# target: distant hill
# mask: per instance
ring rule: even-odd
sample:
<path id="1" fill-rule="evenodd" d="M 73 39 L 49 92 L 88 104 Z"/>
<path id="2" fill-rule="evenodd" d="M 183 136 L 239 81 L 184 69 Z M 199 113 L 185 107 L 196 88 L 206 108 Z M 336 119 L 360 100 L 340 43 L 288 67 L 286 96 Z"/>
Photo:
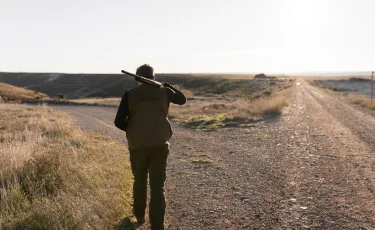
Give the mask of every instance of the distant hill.
<path id="1" fill-rule="evenodd" d="M 133 78 L 122 74 L 74 74 L 52 73 L 18 73 L 0 72 L 0 81 L 8 84 L 33 90 L 44 93 L 51 97 L 58 97 L 60 94 L 64 94 L 68 99 L 74 98 L 93 97 L 121 97 L 125 91 L 125 90 L 136 86 L 137 84 Z M 188 79 L 186 74 L 177 75 L 161 74 L 157 76 L 157 80 L 162 82 L 167 81 L 172 84 L 178 84 Z"/>
<path id="2" fill-rule="evenodd" d="M 50 99 L 47 95 L 42 93 L 22 88 L 3 83 L 0 83 L 0 95 L 1 101 L 7 101 L 5 102 L 12 101 L 33 100 L 41 100 Z"/>
<path id="3" fill-rule="evenodd" d="M 44 93 L 52 97 L 57 97 L 61 94 L 65 94 L 66 98 L 75 98 L 97 96 L 120 96 L 124 91 L 124 89 L 136 85 L 135 81 L 131 77 L 127 78 L 123 75 L 117 74 L 71 74 L 49 73 L 0 73 L 0 82 L 2 82 L 16 86 L 22 87 Z"/>
<path id="4" fill-rule="evenodd" d="M 265 78 L 272 79 L 276 79 L 276 77 L 270 76 L 265 75 L 264 73 L 259 73 L 261 74 L 256 74 L 254 77 L 254 79 L 267 79 Z"/>

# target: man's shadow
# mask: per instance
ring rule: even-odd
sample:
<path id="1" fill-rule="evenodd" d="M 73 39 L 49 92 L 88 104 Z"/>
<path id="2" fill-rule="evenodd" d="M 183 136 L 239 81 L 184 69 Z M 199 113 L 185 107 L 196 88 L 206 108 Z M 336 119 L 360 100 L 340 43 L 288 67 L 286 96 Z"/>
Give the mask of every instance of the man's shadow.
<path id="1" fill-rule="evenodd" d="M 129 216 L 125 218 L 121 221 L 120 221 L 118 225 L 116 225 L 114 229 L 117 230 L 134 230 L 138 229 L 141 225 L 141 224 L 133 222 L 132 221 L 130 216 Z"/>

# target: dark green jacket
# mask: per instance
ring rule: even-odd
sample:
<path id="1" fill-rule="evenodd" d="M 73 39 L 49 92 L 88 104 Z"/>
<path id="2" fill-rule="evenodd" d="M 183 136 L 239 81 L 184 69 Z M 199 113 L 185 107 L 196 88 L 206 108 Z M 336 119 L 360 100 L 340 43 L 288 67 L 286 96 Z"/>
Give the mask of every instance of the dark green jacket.
<path id="1" fill-rule="evenodd" d="M 170 102 L 181 105 L 186 102 L 185 96 L 179 91 L 172 87 L 162 87 L 160 88 L 144 84 L 126 91 L 123 97 L 118 110 L 115 121 L 115 126 L 126 132 L 129 148 L 130 149 L 141 149 L 168 145 L 173 132 L 168 117 L 169 106 Z"/>

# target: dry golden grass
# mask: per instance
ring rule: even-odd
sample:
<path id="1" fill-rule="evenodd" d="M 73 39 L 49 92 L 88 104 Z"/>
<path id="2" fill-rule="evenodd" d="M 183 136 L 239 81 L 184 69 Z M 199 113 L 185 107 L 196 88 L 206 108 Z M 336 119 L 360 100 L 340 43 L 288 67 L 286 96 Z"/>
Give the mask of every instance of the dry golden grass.
<path id="1" fill-rule="evenodd" d="M 0 221 L 4 229 L 109 229 L 122 219 L 130 214 L 131 192 L 131 173 L 125 147 L 107 137 L 91 133 L 85 133 L 79 130 L 65 114 L 44 106 L 31 107 L 22 105 L 0 104 L 0 173 L 1 217 Z"/>
<path id="2" fill-rule="evenodd" d="M 291 93 L 294 89 L 294 79 L 287 78 L 267 79 L 254 80 L 246 79 L 240 80 L 234 77 L 230 79 L 231 76 L 225 76 L 208 75 L 203 77 L 191 78 L 186 77 L 186 81 L 179 85 L 174 85 L 177 89 L 181 90 L 188 99 L 188 103 L 183 106 L 179 106 L 172 104 L 169 115 L 172 120 L 176 122 L 198 130 L 216 130 L 231 127 L 240 127 L 253 126 L 255 122 L 263 119 L 268 116 L 281 114 L 282 108 L 286 105 Z M 102 105 L 109 105 L 118 106 L 122 98 L 88 98 L 84 99 L 70 100 L 71 102 Z"/>
<path id="3" fill-rule="evenodd" d="M 181 106 L 171 104 L 170 115 L 171 119 L 178 123 L 180 123 L 198 130 L 216 130 L 231 127 L 240 127 L 253 126 L 253 123 L 266 117 L 281 114 L 282 108 L 288 104 L 288 100 L 294 89 L 294 87 L 290 87 L 285 89 L 280 89 L 276 88 L 263 90 L 261 93 L 254 97 L 255 94 L 245 94 L 241 97 L 228 97 L 226 96 L 207 99 L 203 97 L 197 98 L 193 101 L 189 101 L 186 105 Z"/>
<path id="4" fill-rule="evenodd" d="M 69 100 L 70 102 L 82 104 L 97 105 L 101 105 L 112 106 L 116 107 L 120 105 L 121 99 L 120 97 L 114 97 L 112 98 L 89 98 L 73 99 Z M 187 98 L 191 98 L 195 96 L 194 95 L 192 91 L 184 89 L 184 93 Z"/>
<path id="5" fill-rule="evenodd" d="M 375 110 L 375 98 L 372 102 L 371 99 L 363 97 L 363 96 L 356 94 L 349 94 L 344 98 L 351 103 L 360 105 L 360 106 L 373 110 Z"/>
<path id="6" fill-rule="evenodd" d="M 50 99 L 47 95 L 42 93 L 18 87 L 3 83 L 0 83 L 0 96 L 3 100 L 7 101 L 11 101 L 32 100 L 41 100 Z"/>
<path id="7" fill-rule="evenodd" d="M 324 76 L 326 77 L 318 76 L 299 76 L 299 78 L 303 78 L 307 79 L 311 81 L 318 81 L 335 80 L 349 80 L 351 78 L 361 78 L 371 80 L 371 74 L 367 75 L 361 75 L 343 76 Z"/>
<path id="8" fill-rule="evenodd" d="M 324 85 L 324 81 L 323 81 L 313 80 L 315 81 L 310 81 L 310 83 L 321 88 L 327 92 L 332 93 L 334 93 L 338 95 L 344 95 L 345 100 L 353 104 L 356 104 L 368 109 L 375 110 L 375 98 L 372 102 L 371 99 L 359 94 L 353 93 L 349 93 L 345 92 L 345 93 L 340 92 L 340 89 L 338 89 L 334 87 L 328 87 Z M 356 78 L 358 79 L 353 79 L 356 80 L 361 82 L 361 78 Z M 364 76 L 362 79 L 366 79 Z M 350 79 L 345 79 L 347 80 L 351 79 L 349 78 Z"/>
<path id="9" fill-rule="evenodd" d="M 104 105 L 117 106 L 120 104 L 121 98 L 117 98 L 113 97 L 115 98 L 91 98 L 73 99 L 68 101 L 76 103 L 81 103 L 93 105 Z"/>

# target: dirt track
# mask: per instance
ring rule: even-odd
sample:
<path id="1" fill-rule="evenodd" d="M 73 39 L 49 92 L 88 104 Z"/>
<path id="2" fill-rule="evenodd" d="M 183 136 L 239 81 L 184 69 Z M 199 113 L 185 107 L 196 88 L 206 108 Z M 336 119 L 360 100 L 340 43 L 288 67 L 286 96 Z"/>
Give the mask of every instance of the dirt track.
<path id="1" fill-rule="evenodd" d="M 168 164 L 167 191 L 167 211 L 166 220 L 168 229 L 249 229 L 375 229 L 375 114 L 349 105 L 338 96 L 325 93 L 303 81 L 296 89 L 294 97 L 280 119 L 267 121 L 258 124 L 253 128 L 216 132 L 198 132 L 174 126 L 175 133 L 171 141 L 172 145 Z M 57 108 L 69 112 L 83 128 L 100 132 L 113 137 L 125 143 L 125 134 L 115 128 L 113 124 L 116 109 L 112 108 L 92 107 L 62 106 Z M 204 159 L 206 162 L 194 163 L 193 159 Z M 149 229 L 147 224 L 139 229 Z"/>

